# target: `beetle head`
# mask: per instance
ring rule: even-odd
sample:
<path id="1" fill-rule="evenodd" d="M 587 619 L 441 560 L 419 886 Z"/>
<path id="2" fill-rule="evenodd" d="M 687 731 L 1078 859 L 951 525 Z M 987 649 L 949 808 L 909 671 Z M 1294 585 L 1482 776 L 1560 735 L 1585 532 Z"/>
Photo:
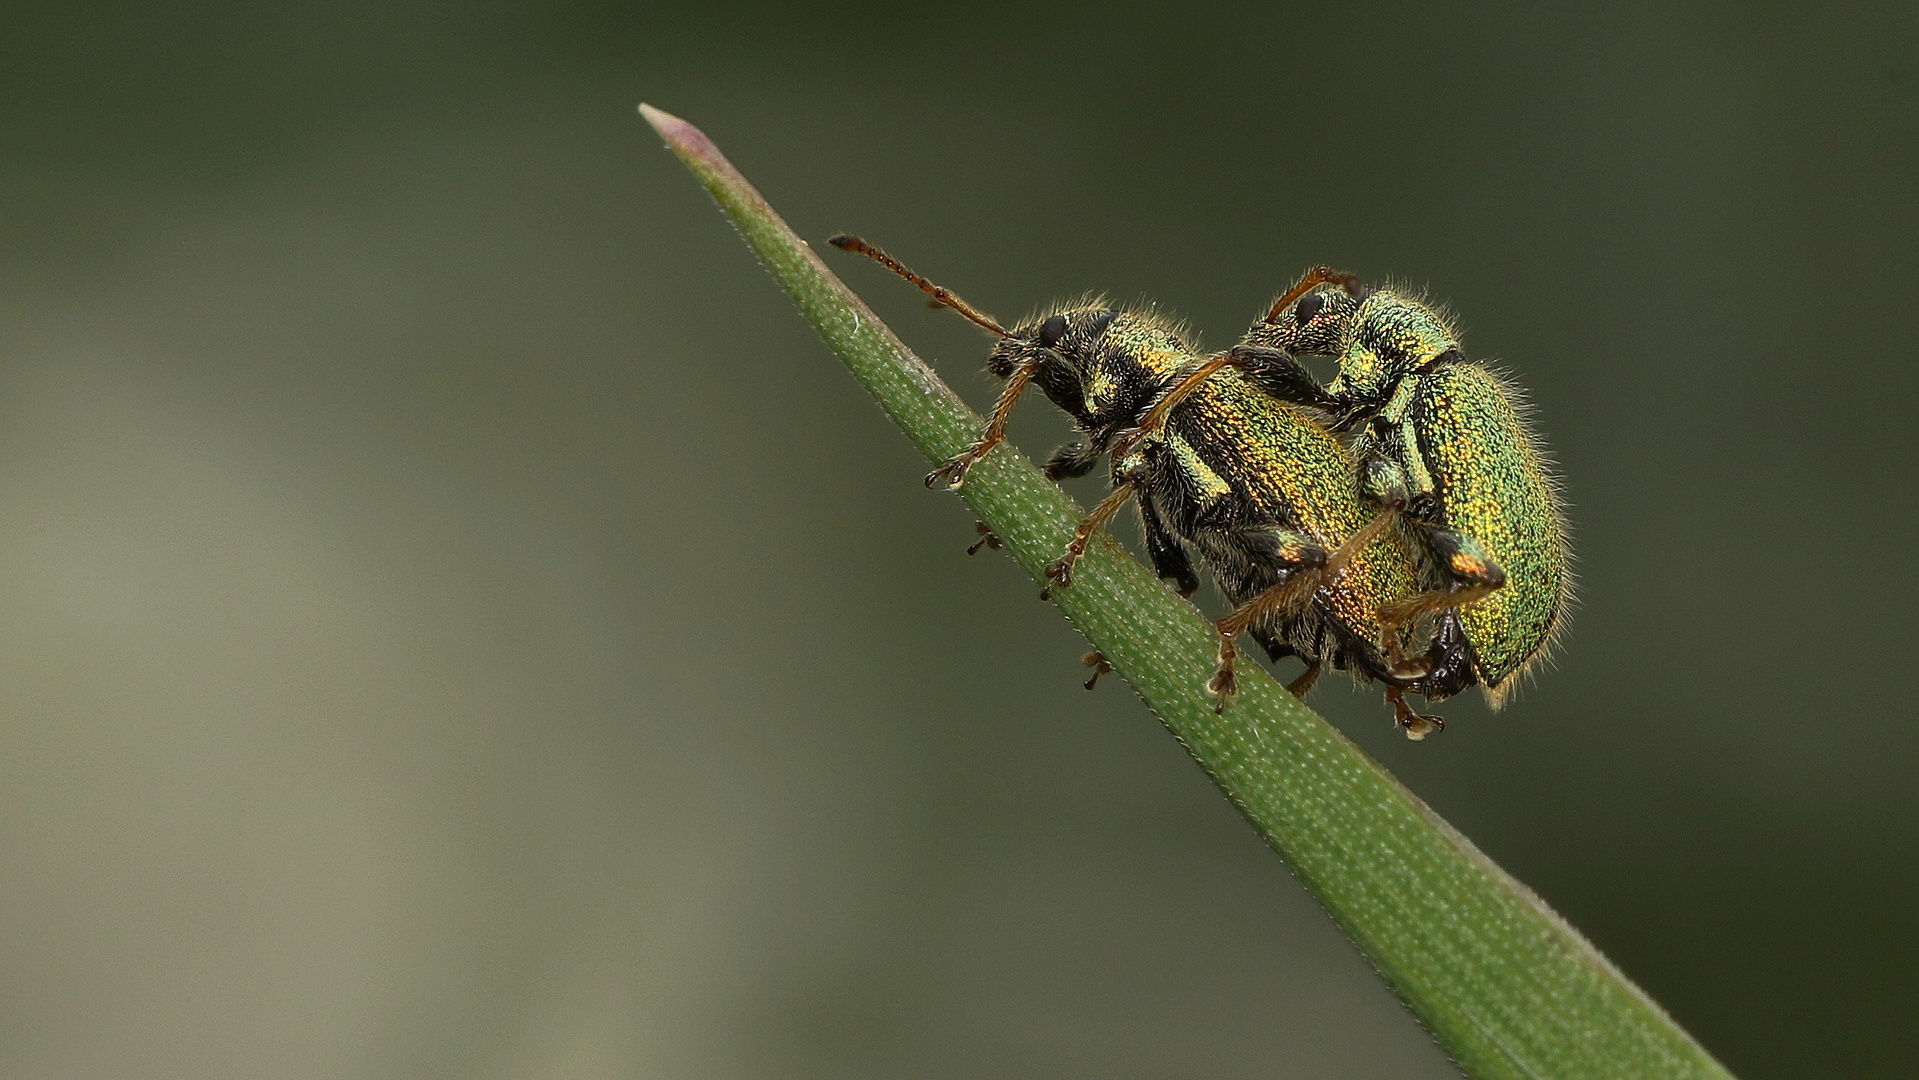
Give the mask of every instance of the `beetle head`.
<path id="1" fill-rule="evenodd" d="M 1344 333 L 1364 299 L 1343 285 L 1334 284 L 1315 289 L 1298 298 L 1295 302 L 1254 324 L 1243 340 L 1245 344 L 1306 356 L 1325 356 L 1337 353 Z"/>

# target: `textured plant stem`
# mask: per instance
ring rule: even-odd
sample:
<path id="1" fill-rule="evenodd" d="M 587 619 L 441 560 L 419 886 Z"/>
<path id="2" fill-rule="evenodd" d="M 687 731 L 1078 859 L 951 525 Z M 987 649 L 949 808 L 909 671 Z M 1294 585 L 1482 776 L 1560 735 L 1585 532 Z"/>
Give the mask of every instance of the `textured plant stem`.
<path id="1" fill-rule="evenodd" d="M 1076 569 L 1073 586 L 1053 591 L 1059 608 L 1129 683 L 1320 901 L 1468 1076 L 1479 1078 L 1728 1078 L 1730 1074 L 1538 897 L 1492 862 L 1378 764 L 1254 665 L 1241 668 L 1241 693 L 1221 716 L 1203 687 L 1215 663 L 1216 638 L 1205 619 L 1111 540 L 1101 537 Z M 802 313 L 932 463 L 943 464 L 970 444 L 983 422 L 835 276 L 696 127 L 643 104 L 640 111 L 699 179 Z M 960 494 L 1038 584 L 1044 566 L 1064 549 L 1082 512 L 1025 457 L 1004 445 L 973 468 Z"/>

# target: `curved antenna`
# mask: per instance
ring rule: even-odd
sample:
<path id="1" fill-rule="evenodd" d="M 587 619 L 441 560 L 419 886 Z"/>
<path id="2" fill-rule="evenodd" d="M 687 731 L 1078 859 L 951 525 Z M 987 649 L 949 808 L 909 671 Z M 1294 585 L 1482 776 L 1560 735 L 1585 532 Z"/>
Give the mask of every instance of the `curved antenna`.
<path id="1" fill-rule="evenodd" d="M 828 243 L 840 249 L 866 255 L 892 270 L 931 296 L 939 303 L 952 308 L 971 321 L 1002 337 L 1014 336 L 988 316 L 980 312 L 951 291 L 934 284 L 905 266 L 884 251 L 853 234 L 841 233 L 829 238 Z"/>
<path id="2" fill-rule="evenodd" d="M 1321 284 L 1336 283 L 1342 285 L 1350 295 L 1358 296 L 1361 283 L 1357 275 L 1338 271 L 1323 265 L 1311 270 L 1295 285 L 1276 301 L 1263 322 L 1269 324 L 1276 323 L 1280 317 L 1292 304 L 1306 293 Z"/>

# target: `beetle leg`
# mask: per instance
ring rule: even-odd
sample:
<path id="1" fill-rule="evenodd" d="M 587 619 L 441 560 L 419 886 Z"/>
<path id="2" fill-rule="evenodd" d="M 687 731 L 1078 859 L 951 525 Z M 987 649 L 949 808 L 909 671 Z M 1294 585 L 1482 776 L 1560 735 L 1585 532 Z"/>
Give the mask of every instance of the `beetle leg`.
<path id="1" fill-rule="evenodd" d="M 1166 526 L 1161 518 L 1152 492 L 1148 491 L 1140 496 L 1139 508 L 1146 545 L 1157 574 L 1160 578 L 1174 581 L 1180 594 L 1189 598 L 1199 588 L 1199 582 L 1194 572 L 1188 555 L 1178 539 Z"/>
<path id="2" fill-rule="evenodd" d="M 1371 522 L 1355 532 L 1331 552 L 1306 537 L 1283 531 L 1274 531 L 1275 545 L 1269 557 L 1289 570 L 1284 579 L 1239 606 L 1215 625 L 1221 639 L 1220 665 L 1207 687 L 1217 696 L 1216 711 L 1222 710 L 1226 701 L 1236 693 L 1237 636 L 1253 625 L 1300 612 L 1311 602 L 1319 587 L 1335 574 L 1357 553 L 1372 543 L 1395 523 L 1399 513 L 1390 507 L 1381 511 Z"/>
<path id="3" fill-rule="evenodd" d="M 1386 698 L 1392 705 L 1395 711 L 1395 723 L 1411 741 L 1420 741 L 1433 731 L 1443 731 L 1445 726 L 1443 719 L 1434 715 L 1417 714 L 1403 700 L 1404 690 L 1400 688 L 1389 688 L 1385 693 Z"/>
<path id="4" fill-rule="evenodd" d="M 1383 607 L 1378 614 L 1382 623 L 1391 628 L 1401 628 L 1424 616 L 1462 607 L 1481 600 L 1495 591 L 1498 586 L 1479 584 L 1475 585 L 1459 585 L 1427 591 L 1403 601 Z"/>
<path id="5" fill-rule="evenodd" d="M 1227 701 L 1237 693 L 1236 665 L 1238 636 L 1253 624 L 1267 622 L 1275 617 L 1298 612 L 1308 604 L 1321 581 L 1330 555 L 1323 546 L 1305 536 L 1281 530 L 1270 530 L 1275 546 L 1269 558 L 1286 572 L 1281 580 L 1244 603 L 1215 624 L 1219 637 L 1218 667 L 1207 688 L 1217 698 L 1215 712 L 1222 711 Z"/>
<path id="6" fill-rule="evenodd" d="M 1103 455 L 1095 446 L 1093 440 L 1089 438 L 1064 445 L 1057 449 L 1043 466 L 1042 471 L 1047 478 L 1056 482 L 1062 479 L 1080 477 L 1091 471 Z"/>
<path id="7" fill-rule="evenodd" d="M 1281 400 L 1330 412 L 1339 412 L 1345 404 L 1343 400 L 1328 393 L 1310 373 L 1290 354 L 1280 350 L 1240 344 L 1229 351 L 1227 357 L 1231 364 L 1240 368 L 1248 380 L 1265 392 Z"/>
<path id="8" fill-rule="evenodd" d="M 1004 546 L 999 539 L 984 522 L 976 522 L 976 530 L 981 538 L 968 548 L 966 553 L 970 556 L 974 555 L 983 548 L 989 547 L 995 550 L 999 550 Z"/>
<path id="9" fill-rule="evenodd" d="M 1082 663 L 1087 667 L 1093 669 L 1093 674 L 1084 684 L 1085 689 L 1089 691 L 1094 690 L 1099 678 L 1114 669 L 1099 651 L 1095 650 L 1087 653 L 1082 658 Z"/>
<path id="10" fill-rule="evenodd" d="M 1479 682 L 1471 647 L 1465 640 L 1463 627 L 1456 612 L 1442 612 L 1437 618 L 1425 653 L 1417 658 L 1398 658 L 1397 670 L 1413 677 L 1406 687 L 1418 693 L 1428 702 L 1439 702 Z"/>
<path id="11" fill-rule="evenodd" d="M 1231 352 L 1213 355 L 1189 370 L 1173 388 L 1162 395 L 1132 430 L 1121 437 L 1114 447 L 1114 457 L 1124 458 L 1143 440 L 1156 434 L 1162 430 L 1173 408 L 1201 384 L 1218 371 L 1236 363 Z"/>
<path id="12" fill-rule="evenodd" d="M 1351 295 L 1358 297 L 1364 289 L 1356 275 L 1335 270 L 1330 267 L 1322 265 L 1307 271 L 1297 283 L 1275 301 L 1264 321 L 1268 324 L 1274 324 L 1298 300 L 1321 284 L 1339 284 Z"/>
<path id="13" fill-rule="evenodd" d="M 1362 457 L 1360 472 L 1361 493 L 1368 499 L 1395 510 L 1407 510 L 1413 500 L 1403 468 L 1389 458 L 1369 452 Z"/>
<path id="14" fill-rule="evenodd" d="M 1084 554 L 1093 534 L 1135 495 L 1144 481 L 1142 473 L 1136 472 L 1124 476 L 1115 488 L 1077 527 L 1072 541 L 1063 555 L 1045 568 L 1045 576 L 1053 583 L 1062 588 L 1071 586 L 1073 566 Z M 1050 599 L 1052 584 L 1042 590 L 1041 599 Z"/>
<path id="15" fill-rule="evenodd" d="M 1381 621 L 1393 628 L 1404 626 L 1425 615 L 1462 607 L 1484 598 L 1505 585 L 1507 576 L 1505 571 L 1478 542 L 1467 536 L 1449 529 L 1415 522 L 1427 535 L 1429 545 L 1448 584 L 1383 608 L 1380 613 Z"/>
<path id="16" fill-rule="evenodd" d="M 1161 431 L 1174 408 L 1204 382 L 1226 366 L 1247 370 L 1252 381 L 1266 392 L 1282 400 L 1335 413 L 1345 408 L 1344 400 L 1327 393 L 1310 374 L 1287 353 L 1257 346 L 1241 345 L 1226 352 L 1213 355 L 1188 370 L 1172 388 L 1164 393 L 1131 431 L 1122 436 L 1115 447 L 1115 455 L 1123 457 L 1143 440 Z"/>
<path id="17" fill-rule="evenodd" d="M 1303 699 L 1316 682 L 1325 669 L 1325 665 L 1321 663 L 1314 663 L 1309 665 L 1301 675 L 1287 685 L 1287 690 L 1296 697 Z"/>
<path id="18" fill-rule="evenodd" d="M 1036 371 L 1036 364 L 1028 363 L 1014 369 L 997 401 L 993 414 L 981 436 L 974 444 L 948 464 L 930 473 L 925 480 L 926 486 L 934 487 L 943 481 L 952 489 L 961 486 L 970 467 L 983 457 L 994 447 L 1004 440 L 1006 426 L 1015 405 Z"/>

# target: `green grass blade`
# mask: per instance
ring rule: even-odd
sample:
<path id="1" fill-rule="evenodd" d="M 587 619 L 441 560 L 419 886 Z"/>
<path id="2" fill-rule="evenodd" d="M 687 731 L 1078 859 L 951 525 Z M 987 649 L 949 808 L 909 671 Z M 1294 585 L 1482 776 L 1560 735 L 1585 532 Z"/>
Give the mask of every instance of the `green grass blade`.
<path id="1" fill-rule="evenodd" d="M 1059 608 L 1128 682 L 1317 897 L 1434 1036 L 1472 1078 L 1726 1079 L 1730 1074 L 1578 933 L 1340 733 L 1253 665 L 1242 666 L 1240 696 L 1219 716 L 1203 687 L 1215 664 L 1216 638 L 1206 620 L 1114 542 L 1103 537 L 1078 564 L 1072 588 L 1053 591 Z M 803 314 L 930 461 L 941 465 L 971 443 L 983 422 L 835 276 L 698 129 L 644 104 L 640 111 L 704 185 Z M 1005 445 L 974 467 L 960 494 L 1038 584 L 1045 564 L 1063 551 L 1082 512 L 1028 460 Z"/>

